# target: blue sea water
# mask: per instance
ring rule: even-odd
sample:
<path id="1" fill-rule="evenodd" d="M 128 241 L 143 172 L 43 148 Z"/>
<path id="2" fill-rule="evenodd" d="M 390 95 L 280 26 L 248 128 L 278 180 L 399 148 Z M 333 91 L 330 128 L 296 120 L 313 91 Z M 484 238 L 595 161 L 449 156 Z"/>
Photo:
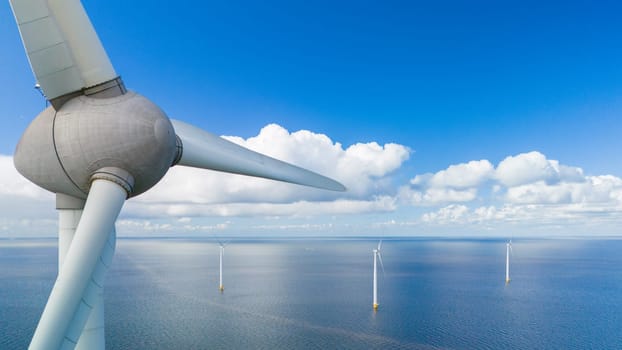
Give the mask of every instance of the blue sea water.
<path id="1" fill-rule="evenodd" d="M 386 273 L 379 278 L 379 311 L 372 311 L 372 250 L 378 242 L 364 239 L 323 240 L 256 240 L 233 241 L 226 247 L 224 265 L 224 293 L 218 292 L 218 246 L 215 241 L 194 239 L 119 239 L 112 268 L 107 275 L 105 301 L 107 347 L 111 349 L 622 349 L 622 240 L 515 240 L 511 266 L 512 283 L 505 285 L 505 240 L 430 239 L 384 240 L 382 254 Z M 54 280 L 57 269 L 56 243 L 52 240 L 0 240 L 0 349 L 22 349 L 27 347 Z"/>

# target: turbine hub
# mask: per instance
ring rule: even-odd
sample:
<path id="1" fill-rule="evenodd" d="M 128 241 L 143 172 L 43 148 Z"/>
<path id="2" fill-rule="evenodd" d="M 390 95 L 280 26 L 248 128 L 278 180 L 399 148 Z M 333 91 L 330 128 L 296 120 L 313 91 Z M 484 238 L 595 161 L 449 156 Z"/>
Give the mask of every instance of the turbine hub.
<path id="1" fill-rule="evenodd" d="M 27 129 L 18 144 L 14 158 L 15 166 L 20 173 L 34 183 L 52 192 L 65 194 L 80 198 L 86 198 L 93 176 L 110 176 L 128 190 L 128 197 L 135 196 L 148 190 L 160 180 L 178 156 L 175 131 L 170 121 L 161 109 L 144 97 L 133 92 L 129 92 L 123 95 L 109 98 L 96 98 L 85 96 L 79 96 L 68 101 L 56 112 L 51 106 L 38 115 Z"/>

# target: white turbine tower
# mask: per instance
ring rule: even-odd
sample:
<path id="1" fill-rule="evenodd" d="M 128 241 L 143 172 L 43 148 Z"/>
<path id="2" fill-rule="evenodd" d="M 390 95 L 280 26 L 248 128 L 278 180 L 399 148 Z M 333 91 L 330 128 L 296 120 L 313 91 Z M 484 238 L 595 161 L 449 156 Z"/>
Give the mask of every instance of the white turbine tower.
<path id="1" fill-rule="evenodd" d="M 512 244 L 511 240 L 507 243 L 506 244 L 506 280 L 505 278 L 506 284 L 510 282 L 510 265 L 509 267 L 510 261 L 510 252 L 512 249 Z"/>
<path id="2" fill-rule="evenodd" d="M 382 240 L 380 240 L 376 249 L 373 249 L 373 309 L 377 311 L 379 304 L 378 305 L 377 290 L 377 260 L 379 261 L 384 274 L 384 269 L 381 257 L 380 249 L 381 251 Z"/>
<path id="3" fill-rule="evenodd" d="M 223 264 L 224 248 L 225 244 L 221 243 L 219 243 L 219 288 L 220 292 L 224 292 L 223 277 Z"/>
<path id="4" fill-rule="evenodd" d="M 30 344 L 30 349 L 104 349 L 103 285 L 105 273 L 111 261 L 115 244 L 115 222 L 125 201 L 148 190 L 160 180 L 171 166 L 181 165 L 265 178 L 343 192 L 344 186 L 329 178 L 246 149 L 212 134 L 180 121 L 171 121 L 161 109 L 143 96 L 127 90 L 114 69 L 82 5 L 79 0 L 10 0 L 11 5 L 30 64 L 40 88 L 51 104 L 31 122 L 20 140 L 14 155 L 15 166 L 21 174 L 37 185 L 56 194 L 56 206 L 59 211 L 59 273 Z"/>

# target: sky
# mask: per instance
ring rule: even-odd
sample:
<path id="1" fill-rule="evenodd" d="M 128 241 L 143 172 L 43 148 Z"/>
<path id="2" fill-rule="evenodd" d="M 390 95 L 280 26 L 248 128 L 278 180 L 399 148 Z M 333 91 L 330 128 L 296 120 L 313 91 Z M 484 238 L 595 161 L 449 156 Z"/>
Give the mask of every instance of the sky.
<path id="1" fill-rule="evenodd" d="M 186 121 L 247 147 L 333 177 L 349 188 L 342 194 L 234 175 L 175 167 L 151 191 L 128 201 L 116 225 L 119 236 L 284 236 L 484 236 L 507 237 L 534 236 L 594 236 L 622 234 L 622 44 L 622 4 L 612 1 L 385 1 L 243 2 L 185 1 L 176 7 L 156 5 L 150 1 L 82 1 L 117 72 L 121 75 L 127 87 L 153 100 L 172 118 Z M 55 236 L 57 223 L 53 195 L 27 182 L 14 169 L 11 157 L 23 131 L 46 103 L 38 92 L 7 0 L 0 5 L 0 237 Z"/>

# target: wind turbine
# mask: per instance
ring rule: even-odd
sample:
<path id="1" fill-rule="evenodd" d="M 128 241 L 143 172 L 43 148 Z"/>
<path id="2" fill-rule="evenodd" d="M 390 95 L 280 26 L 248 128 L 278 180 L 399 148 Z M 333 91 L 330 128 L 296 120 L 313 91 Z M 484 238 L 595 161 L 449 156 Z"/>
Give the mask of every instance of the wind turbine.
<path id="1" fill-rule="evenodd" d="M 506 284 L 510 282 L 510 277 L 509 273 L 510 265 L 509 267 L 510 261 L 510 253 L 512 249 L 512 244 L 511 239 L 506 245 Z"/>
<path id="2" fill-rule="evenodd" d="M 382 261 L 380 252 L 382 243 L 382 240 L 380 240 L 376 249 L 373 249 L 373 309 L 377 311 L 379 304 L 378 305 L 377 290 L 377 260 L 379 260 L 382 269 L 384 274 L 384 269 Z"/>
<path id="3" fill-rule="evenodd" d="M 16 148 L 14 162 L 18 171 L 35 184 L 56 194 L 56 207 L 59 211 L 59 273 L 30 344 L 31 349 L 104 349 L 103 285 L 105 273 L 111 261 L 115 244 L 115 222 L 125 201 L 148 190 L 160 180 L 171 166 L 180 165 L 271 179 L 336 191 L 345 191 L 345 187 L 332 179 L 246 149 L 212 134 L 180 121 L 170 120 L 162 110 L 146 98 L 127 89 L 112 65 L 82 5 L 79 0 L 10 0 L 11 5 L 29 61 L 37 82 L 50 104 L 29 125 Z"/>
<path id="4" fill-rule="evenodd" d="M 219 288 L 220 292 L 224 292 L 223 277 L 223 264 L 224 248 L 226 244 L 220 243 L 219 244 Z"/>

